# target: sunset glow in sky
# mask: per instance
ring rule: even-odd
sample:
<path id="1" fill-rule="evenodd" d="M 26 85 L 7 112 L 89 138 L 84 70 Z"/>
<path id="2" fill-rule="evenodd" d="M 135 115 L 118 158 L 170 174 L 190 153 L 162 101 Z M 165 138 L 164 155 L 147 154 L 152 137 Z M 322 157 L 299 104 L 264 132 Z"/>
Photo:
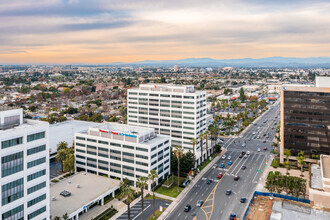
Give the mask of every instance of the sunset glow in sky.
<path id="1" fill-rule="evenodd" d="M 177 59 L 193 57 L 208 57 L 218 59 L 243 58 L 249 57 L 254 58 L 277 56 L 293 57 L 330 56 L 330 1 L 311 0 L 174 0 L 36 0 L 13 0 L 9 1 L 0 1 L 0 64 L 15 63 L 19 64 L 36 63 L 90 63 L 131 62 L 149 59 L 154 60 Z"/>

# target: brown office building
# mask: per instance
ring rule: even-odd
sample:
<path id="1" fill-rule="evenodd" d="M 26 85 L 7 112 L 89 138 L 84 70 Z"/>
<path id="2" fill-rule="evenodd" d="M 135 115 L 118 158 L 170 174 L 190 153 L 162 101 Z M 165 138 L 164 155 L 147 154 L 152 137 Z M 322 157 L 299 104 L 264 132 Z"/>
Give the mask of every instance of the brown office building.
<path id="1" fill-rule="evenodd" d="M 310 157 L 314 154 L 330 154 L 330 135 L 329 137 L 330 129 L 330 88 L 312 87 L 295 87 L 283 86 L 281 93 L 281 147 L 280 151 L 281 155 L 281 162 L 283 162 L 284 154 L 284 149 L 291 149 L 292 156 L 296 156 L 300 151 L 304 151 L 306 157 Z"/>

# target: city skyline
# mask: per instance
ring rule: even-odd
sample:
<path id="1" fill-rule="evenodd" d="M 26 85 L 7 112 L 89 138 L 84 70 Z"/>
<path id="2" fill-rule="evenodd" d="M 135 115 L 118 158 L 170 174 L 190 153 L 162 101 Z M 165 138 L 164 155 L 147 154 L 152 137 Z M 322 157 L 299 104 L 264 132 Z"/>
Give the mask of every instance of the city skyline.
<path id="1" fill-rule="evenodd" d="M 133 62 L 145 60 L 173 60 L 191 57 L 211 57 L 215 59 L 256 58 L 277 56 L 292 57 L 311 57 L 330 56 L 330 32 L 327 28 L 330 23 L 330 16 L 327 12 L 330 8 L 330 3 L 326 1 L 263 1 L 257 0 L 246 2 L 241 0 L 229 1 L 188 1 L 184 0 L 155 2 L 149 0 L 121 2 L 116 0 L 106 1 L 53 0 L 45 2 L 16 0 L 9 2 L 0 2 L 0 15 L 1 32 L 0 39 L 0 63 L 15 63 L 19 64 L 36 63 L 92 63 Z"/>

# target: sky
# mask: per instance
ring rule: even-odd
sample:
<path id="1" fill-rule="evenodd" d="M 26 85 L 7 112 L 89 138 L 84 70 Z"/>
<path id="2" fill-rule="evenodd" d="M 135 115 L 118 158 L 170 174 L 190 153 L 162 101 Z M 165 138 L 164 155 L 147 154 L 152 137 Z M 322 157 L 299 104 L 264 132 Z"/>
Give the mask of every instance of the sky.
<path id="1" fill-rule="evenodd" d="M 309 57 L 330 56 L 330 1 L 316 0 L 184 0 L 30 0 L 11 0 L 9 1 L 0 1 L 0 64 L 14 64 L 47 63 L 68 64 L 81 63 L 92 64 L 118 62 L 132 62 L 146 60 L 172 60 L 195 57 L 208 57 L 218 59 L 247 58 L 257 58 L 277 56 L 292 57 Z"/>

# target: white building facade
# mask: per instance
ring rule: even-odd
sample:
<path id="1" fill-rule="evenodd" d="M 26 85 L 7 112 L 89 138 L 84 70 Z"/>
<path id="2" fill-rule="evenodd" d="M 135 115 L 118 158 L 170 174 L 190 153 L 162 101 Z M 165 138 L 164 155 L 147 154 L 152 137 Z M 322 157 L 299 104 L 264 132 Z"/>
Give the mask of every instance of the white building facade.
<path id="1" fill-rule="evenodd" d="M 193 146 L 190 139 L 194 138 L 199 142 L 198 138 L 199 134 L 205 132 L 207 128 L 206 116 L 207 112 L 206 103 L 206 91 L 196 91 L 193 85 L 182 86 L 176 85 L 153 85 L 147 84 L 145 85 L 140 85 L 139 88 L 129 89 L 128 92 L 127 110 L 128 122 L 129 125 L 135 125 L 143 127 L 154 128 L 157 133 L 171 136 L 171 147 L 182 146 L 184 150 L 193 152 Z M 199 165 L 201 159 L 200 142 L 196 146 L 196 156 L 197 162 Z M 205 145 L 206 141 L 204 139 L 203 148 L 203 153 L 205 159 L 206 157 Z M 208 148 L 209 154 L 212 150 L 211 147 Z"/>
<path id="2" fill-rule="evenodd" d="M 23 119 L 23 113 L 22 109 L 9 109 L 5 107 L 0 107 L 0 141 L 1 145 L 0 154 L 1 160 L 0 183 L 1 187 L 0 220 L 23 219 L 49 219 L 50 214 L 49 197 L 49 123 Z"/>
<path id="3" fill-rule="evenodd" d="M 105 123 L 98 127 L 90 128 L 86 133 L 75 133 L 75 145 L 76 167 L 77 171 L 84 171 L 100 175 L 104 175 L 114 179 L 117 178 L 121 180 L 125 178 L 129 180 L 131 185 L 136 187 L 136 180 L 141 176 L 147 177 L 151 170 L 156 170 L 158 174 L 158 182 L 170 174 L 170 145 L 168 136 L 156 134 L 154 129 L 126 125 L 114 123 Z M 151 190 L 151 184 L 149 183 L 148 189 Z"/>

